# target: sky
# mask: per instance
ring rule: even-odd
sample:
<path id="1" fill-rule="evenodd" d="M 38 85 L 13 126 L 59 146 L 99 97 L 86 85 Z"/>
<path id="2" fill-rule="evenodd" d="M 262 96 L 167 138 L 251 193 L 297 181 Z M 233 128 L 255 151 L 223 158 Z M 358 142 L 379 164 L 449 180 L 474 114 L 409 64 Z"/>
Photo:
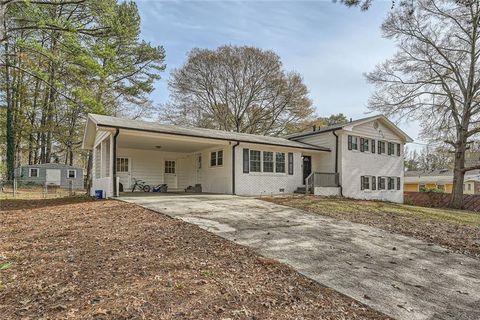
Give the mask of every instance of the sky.
<path id="1" fill-rule="evenodd" d="M 369 97 L 374 90 L 373 85 L 367 83 L 363 74 L 374 69 L 375 65 L 392 56 L 396 50 L 393 41 L 382 38 L 380 26 L 391 8 L 391 0 L 376 0 L 368 11 L 364 12 L 357 8 L 349 8 L 331 0 L 301 1 L 297 0 L 285 1 L 264 0 L 260 1 L 246 1 L 226 0 L 222 1 L 202 0 L 137 0 L 141 18 L 142 38 L 154 45 L 162 45 L 166 51 L 166 62 L 167 68 L 151 97 L 155 103 L 165 103 L 169 98 L 167 83 L 170 71 L 183 65 L 190 50 L 196 47 L 203 48 L 216 48 L 225 44 L 253 46 L 275 51 L 280 57 L 286 71 L 298 71 L 303 77 L 318 116 L 326 116 L 336 113 L 343 113 L 349 118 L 355 119 L 369 115 L 367 105 Z M 419 128 L 417 124 L 400 122 L 399 126 L 417 141 Z"/>

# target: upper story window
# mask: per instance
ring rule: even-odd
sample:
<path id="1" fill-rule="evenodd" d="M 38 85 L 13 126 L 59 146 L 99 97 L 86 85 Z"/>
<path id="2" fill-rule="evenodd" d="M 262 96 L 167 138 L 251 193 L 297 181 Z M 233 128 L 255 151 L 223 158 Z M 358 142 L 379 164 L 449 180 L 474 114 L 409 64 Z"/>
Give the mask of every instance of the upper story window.
<path id="1" fill-rule="evenodd" d="M 378 154 L 384 154 L 386 149 L 385 148 L 385 141 L 378 141 Z"/>
<path id="2" fill-rule="evenodd" d="M 348 138 L 348 149 L 351 150 L 358 150 L 358 137 L 349 135 Z"/>
<path id="3" fill-rule="evenodd" d="M 29 168 L 29 177 L 38 177 L 39 175 L 39 169 L 37 168 Z"/>
<path id="4" fill-rule="evenodd" d="M 211 152 L 210 161 L 210 166 L 213 167 L 218 166 L 222 166 L 223 164 L 223 150 L 221 150 L 217 151 Z"/>
<path id="5" fill-rule="evenodd" d="M 363 152 L 368 152 L 369 150 L 369 142 L 370 140 L 366 138 L 360 138 L 360 151 Z"/>

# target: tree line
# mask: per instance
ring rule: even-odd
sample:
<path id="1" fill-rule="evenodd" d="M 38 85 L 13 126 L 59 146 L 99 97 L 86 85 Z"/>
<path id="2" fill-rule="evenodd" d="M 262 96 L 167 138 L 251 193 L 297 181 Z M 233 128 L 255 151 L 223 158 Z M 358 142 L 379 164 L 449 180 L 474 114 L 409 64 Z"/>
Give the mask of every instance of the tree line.
<path id="1" fill-rule="evenodd" d="M 1 0 L 0 7 L 2 26 L 0 30 L 1 52 L 0 102 L 2 115 L 0 119 L 3 128 L 0 143 L 5 145 L 6 153 L 7 175 L 11 180 L 15 167 L 21 163 L 35 164 L 39 163 L 60 162 L 72 165 L 74 161 L 83 162 L 88 157 L 80 151 L 84 119 L 89 112 L 136 117 L 142 116 L 154 109 L 148 95 L 154 90 L 153 85 L 164 69 L 165 52 L 162 46 L 154 46 L 140 39 L 140 18 L 136 4 L 132 2 L 119 2 L 115 0 L 13 1 Z"/>

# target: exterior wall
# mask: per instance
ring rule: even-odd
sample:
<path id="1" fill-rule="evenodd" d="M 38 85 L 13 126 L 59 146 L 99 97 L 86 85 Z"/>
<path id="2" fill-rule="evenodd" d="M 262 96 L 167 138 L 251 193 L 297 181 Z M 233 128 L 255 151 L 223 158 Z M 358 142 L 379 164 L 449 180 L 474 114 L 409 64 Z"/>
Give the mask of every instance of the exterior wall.
<path id="1" fill-rule="evenodd" d="M 255 145 L 242 143 L 235 148 L 235 170 L 236 184 L 235 193 L 239 195 L 266 195 L 275 194 L 292 193 L 298 187 L 302 185 L 303 174 L 302 169 L 302 154 L 299 150 L 263 145 Z M 243 148 L 245 148 L 263 151 L 284 152 L 286 155 L 286 173 L 269 173 L 257 172 L 243 173 Z M 293 152 L 293 175 L 288 175 L 288 153 Z"/>
<path id="2" fill-rule="evenodd" d="M 41 185 L 44 185 L 46 181 L 46 173 L 47 169 L 61 170 L 60 177 L 61 177 L 60 184 L 61 187 L 68 188 L 70 187 L 70 181 L 72 181 L 72 187 L 75 189 L 84 189 L 83 172 L 83 168 L 77 168 L 59 164 L 49 164 L 51 165 L 42 164 L 40 165 L 33 165 L 23 166 L 17 169 L 16 175 L 19 181 L 23 183 L 29 183 Z M 39 172 L 38 177 L 29 177 L 29 168 L 37 168 Z M 69 170 L 76 170 L 76 178 L 68 178 L 67 174 Z"/>
<path id="3" fill-rule="evenodd" d="M 331 152 L 316 153 L 312 154 L 312 172 L 335 173 L 335 155 L 336 141 L 335 137 L 332 132 L 326 132 L 326 133 L 309 136 L 297 140 L 305 143 L 330 148 Z M 308 154 L 308 152 L 304 152 L 304 154 Z"/>
<path id="4" fill-rule="evenodd" d="M 340 196 L 340 188 L 338 187 L 315 187 L 314 190 L 314 195 L 321 196 Z"/>
<path id="5" fill-rule="evenodd" d="M 93 148 L 92 167 L 92 181 L 90 191 L 90 195 L 94 196 L 96 190 L 104 190 L 104 196 L 108 198 L 113 196 L 113 180 L 110 167 L 107 171 L 106 164 L 111 163 L 113 155 L 113 136 L 110 132 L 106 131 L 97 131 L 96 134 L 95 143 Z M 110 151 L 107 153 L 105 149 L 106 143 L 105 144 L 106 139 L 109 139 L 108 147 Z M 97 154 L 96 149 L 100 145 L 102 145 L 101 152 Z M 98 171 L 100 175 L 98 178 L 96 175 L 98 169 L 101 169 Z M 105 159 L 107 156 L 109 160 Z"/>
<path id="6" fill-rule="evenodd" d="M 177 189 L 184 189 L 189 186 L 193 186 L 198 183 L 202 185 L 202 191 L 212 193 L 231 193 L 231 147 L 223 145 L 217 147 L 205 149 L 198 152 L 188 153 L 169 152 L 153 150 L 145 150 L 121 148 L 117 148 L 117 157 L 125 157 L 129 159 L 130 172 L 129 176 L 119 173 L 117 174 L 126 191 L 131 188 L 129 180 L 133 178 L 145 181 L 149 185 L 156 185 L 165 183 L 165 160 L 176 160 L 176 169 Z M 216 167 L 210 167 L 210 152 L 223 150 L 223 165 Z M 197 166 L 197 158 L 201 154 L 202 165 L 199 170 Z M 169 189 L 176 189 L 169 185 Z"/>
<path id="7" fill-rule="evenodd" d="M 354 127 L 352 132 L 342 131 L 341 136 L 340 179 L 343 190 L 343 196 L 358 199 L 389 201 L 403 203 L 404 165 L 403 144 L 398 136 L 379 121 L 379 127 L 375 130 L 373 121 Z M 368 190 L 361 190 L 360 181 L 360 176 L 371 176 L 400 177 L 400 190 Z M 348 135 L 353 135 L 376 140 L 376 145 L 377 150 L 373 154 L 370 149 L 367 153 L 354 150 L 348 150 Z M 389 142 L 400 143 L 401 156 L 397 156 L 395 151 L 395 155 L 382 154 L 378 154 L 378 140 Z"/>

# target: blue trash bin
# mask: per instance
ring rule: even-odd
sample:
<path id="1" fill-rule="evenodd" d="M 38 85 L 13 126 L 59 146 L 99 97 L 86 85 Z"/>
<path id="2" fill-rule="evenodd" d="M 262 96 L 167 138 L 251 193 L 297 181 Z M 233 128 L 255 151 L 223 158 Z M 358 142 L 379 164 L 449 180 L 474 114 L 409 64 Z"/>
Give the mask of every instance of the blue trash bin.
<path id="1" fill-rule="evenodd" d="M 95 190 L 95 198 L 98 199 L 103 199 L 103 190 Z"/>

